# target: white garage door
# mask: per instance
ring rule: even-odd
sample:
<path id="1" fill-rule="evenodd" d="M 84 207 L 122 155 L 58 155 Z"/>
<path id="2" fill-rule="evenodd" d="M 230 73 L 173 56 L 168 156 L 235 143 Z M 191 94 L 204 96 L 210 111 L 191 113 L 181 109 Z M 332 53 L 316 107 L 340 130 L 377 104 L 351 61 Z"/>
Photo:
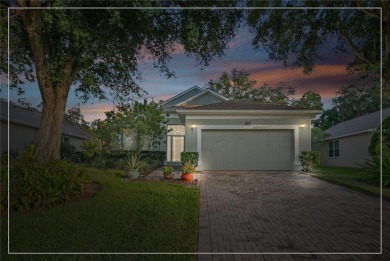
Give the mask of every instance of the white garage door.
<path id="1" fill-rule="evenodd" d="M 207 170 L 291 170 L 293 165 L 292 159 L 293 145 L 293 133 L 289 130 L 202 130 L 202 144 L 201 159 L 202 169 Z"/>

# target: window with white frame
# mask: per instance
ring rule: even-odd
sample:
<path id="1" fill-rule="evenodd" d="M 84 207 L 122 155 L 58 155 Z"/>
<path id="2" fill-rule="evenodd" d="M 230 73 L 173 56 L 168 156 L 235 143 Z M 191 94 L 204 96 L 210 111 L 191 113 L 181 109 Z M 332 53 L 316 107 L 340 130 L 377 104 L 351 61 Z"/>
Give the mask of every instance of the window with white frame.
<path id="1" fill-rule="evenodd" d="M 339 142 L 337 139 L 337 141 L 333 141 L 329 142 L 329 145 L 328 156 L 332 158 L 335 157 L 339 157 L 340 153 Z"/>

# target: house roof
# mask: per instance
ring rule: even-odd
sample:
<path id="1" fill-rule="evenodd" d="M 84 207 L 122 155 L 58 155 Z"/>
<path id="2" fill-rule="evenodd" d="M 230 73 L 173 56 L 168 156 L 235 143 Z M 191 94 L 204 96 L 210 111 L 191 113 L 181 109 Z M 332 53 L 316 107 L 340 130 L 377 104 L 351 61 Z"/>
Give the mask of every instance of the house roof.
<path id="1" fill-rule="evenodd" d="M 32 111 L 17 105 L 10 103 L 9 106 L 9 110 L 10 122 L 18 124 L 35 128 L 39 128 L 41 120 L 41 113 L 37 111 Z M 62 132 L 63 134 L 84 139 L 87 139 L 93 136 L 86 131 L 78 128 L 66 121 L 63 122 Z M 3 100 L 1 102 L 1 121 L 8 121 L 8 102 Z"/>
<path id="2" fill-rule="evenodd" d="M 187 104 L 195 100 L 200 97 L 205 96 L 203 95 L 209 94 L 221 100 L 221 101 L 225 101 L 229 100 L 229 99 L 209 89 L 207 89 L 203 91 L 202 92 L 197 94 L 182 102 L 177 105 L 178 106 L 186 105 Z"/>
<path id="3" fill-rule="evenodd" d="M 353 119 L 340 123 L 324 131 L 330 135 L 324 140 L 329 140 L 349 136 L 364 133 L 372 131 L 377 128 L 380 124 L 380 111 L 375 112 Z M 382 109 L 382 118 L 384 119 L 390 116 L 390 108 Z"/>
<path id="4" fill-rule="evenodd" d="M 176 106 L 177 109 L 186 110 L 280 110 L 287 111 L 285 110 L 292 111 L 304 111 L 302 110 L 313 111 L 310 109 L 305 109 L 298 107 L 268 103 L 264 103 L 255 101 L 241 100 L 227 100 L 229 101 L 224 101 L 216 103 L 206 105 L 194 106 L 188 106 L 184 105 L 180 106 Z"/>
<path id="5" fill-rule="evenodd" d="M 197 86 L 194 86 L 174 96 L 167 100 L 162 103 L 163 106 L 173 101 L 178 99 L 183 96 L 189 93 L 194 90 L 199 90 L 197 91 L 203 92 L 203 89 L 201 87 Z"/>

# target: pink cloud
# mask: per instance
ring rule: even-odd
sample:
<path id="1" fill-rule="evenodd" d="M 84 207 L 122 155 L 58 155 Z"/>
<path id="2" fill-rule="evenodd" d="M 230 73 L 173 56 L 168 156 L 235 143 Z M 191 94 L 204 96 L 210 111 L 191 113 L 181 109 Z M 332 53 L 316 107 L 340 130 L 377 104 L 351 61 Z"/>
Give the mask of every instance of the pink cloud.
<path id="1" fill-rule="evenodd" d="M 103 119 L 106 117 L 105 116 L 104 112 L 109 111 L 114 109 L 114 105 L 112 103 L 104 102 L 106 103 L 100 102 L 92 105 L 88 104 L 81 105 L 80 108 L 81 112 L 84 116 L 85 120 L 90 122 L 96 119 Z"/>

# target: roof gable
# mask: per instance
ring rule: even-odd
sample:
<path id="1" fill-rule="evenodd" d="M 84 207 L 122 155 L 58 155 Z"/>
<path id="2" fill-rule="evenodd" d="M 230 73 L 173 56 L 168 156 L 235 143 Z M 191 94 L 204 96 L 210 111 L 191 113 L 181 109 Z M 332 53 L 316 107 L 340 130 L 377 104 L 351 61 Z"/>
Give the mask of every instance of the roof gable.
<path id="1" fill-rule="evenodd" d="M 375 129 L 379 126 L 381 122 L 380 115 L 380 111 L 372 113 L 350 120 L 340 123 L 324 131 L 331 135 L 325 139 L 328 140 L 339 138 L 356 134 L 369 132 Z M 390 108 L 382 109 L 382 120 L 390 116 Z"/>
<path id="2" fill-rule="evenodd" d="M 203 89 L 197 86 L 193 86 L 193 87 L 182 92 L 169 99 L 162 103 L 163 108 L 167 108 L 178 105 L 179 104 L 189 99 L 202 92 L 203 92 Z"/>
<path id="3" fill-rule="evenodd" d="M 206 105 L 224 101 L 225 101 L 229 100 L 225 97 L 211 90 L 208 89 L 186 100 L 179 104 L 178 105 L 178 106 L 189 105 Z"/>

